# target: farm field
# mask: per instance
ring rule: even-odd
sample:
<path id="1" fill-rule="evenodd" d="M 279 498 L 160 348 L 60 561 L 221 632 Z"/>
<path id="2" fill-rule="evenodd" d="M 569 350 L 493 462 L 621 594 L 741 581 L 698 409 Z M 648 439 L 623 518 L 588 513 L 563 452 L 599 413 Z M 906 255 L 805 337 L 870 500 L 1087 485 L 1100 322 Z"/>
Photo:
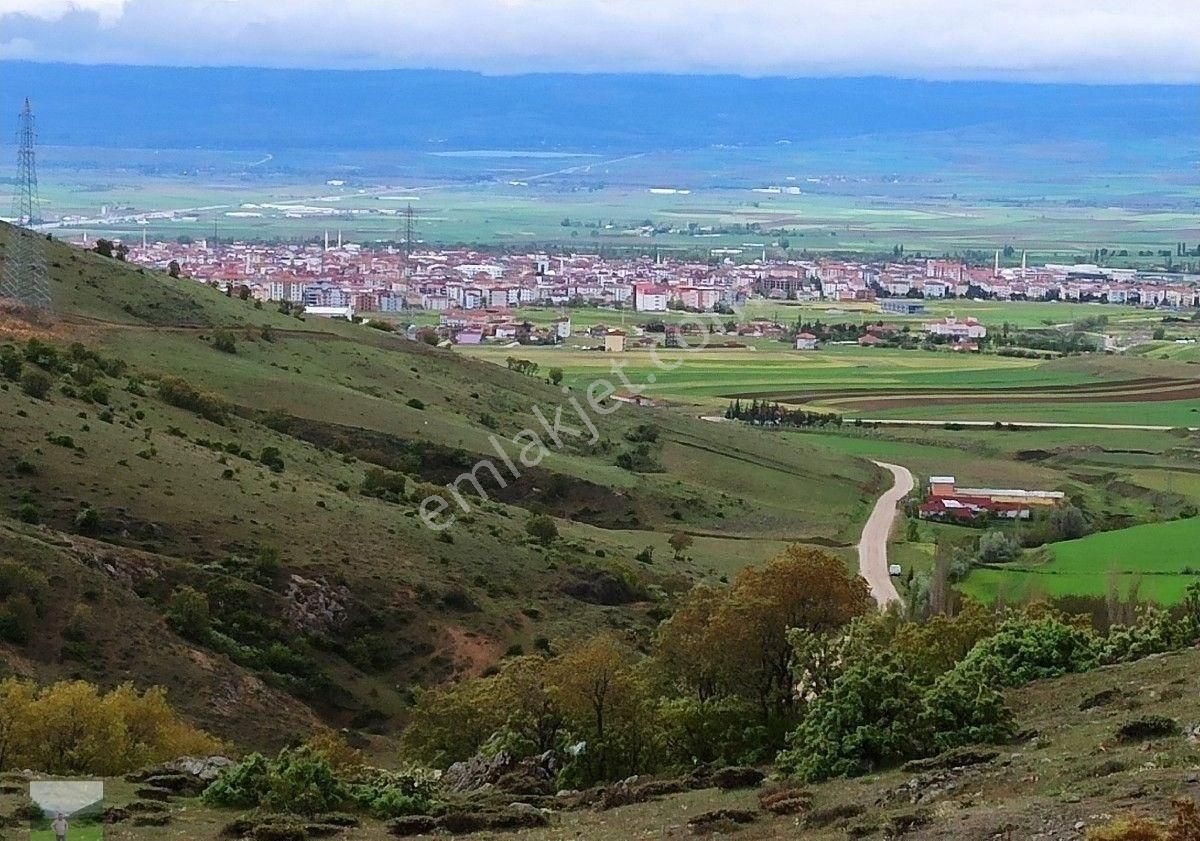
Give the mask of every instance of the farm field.
<path id="1" fill-rule="evenodd" d="M 1138 580 L 1142 597 L 1174 604 L 1200 573 L 1193 546 L 1200 535 L 1200 520 L 1192 516 L 1200 501 L 1200 475 L 1196 467 L 1200 449 L 1200 435 L 1130 430 L 1030 429 L 997 431 L 989 428 L 952 430 L 891 427 L 860 429 L 845 426 L 839 431 L 776 432 L 781 442 L 799 440 L 863 458 L 884 459 L 908 466 L 922 487 L 930 475 L 950 473 L 963 485 L 1061 490 L 1090 516 L 1113 530 L 1047 547 L 1049 563 L 1021 562 L 1009 568 L 975 568 L 959 587 L 969 595 L 987 601 L 1021 602 L 1041 596 L 1106 595 L 1114 570 L 1124 593 Z M 955 545 L 973 542 L 981 534 L 977 529 L 920 521 L 915 540 L 909 541 L 902 526 L 894 533 L 889 557 L 907 573 L 931 570 L 937 541 Z M 1165 517 L 1187 518 L 1132 526 Z M 1195 575 L 1183 574 L 1190 564 L 1196 569 Z"/>
<path id="2" fill-rule="evenodd" d="M 486 248 L 539 248 L 588 252 L 611 249 L 652 255 L 657 249 L 707 258 L 715 248 L 739 260 L 762 254 L 888 253 L 901 244 L 908 252 L 989 254 L 1007 245 L 1028 251 L 1031 260 L 1070 261 L 1106 247 L 1114 265 L 1137 264 L 1139 250 L 1155 251 L 1194 234 L 1194 216 L 1188 215 L 1198 194 L 1186 141 L 1165 158 L 1160 145 L 1135 143 L 1071 150 L 1069 166 L 1044 143 L 1020 143 L 970 131 L 904 137 L 866 135 L 850 139 L 662 150 L 381 149 L 306 150 L 279 148 L 256 150 L 150 149 L 49 146 L 41 154 L 42 195 L 51 214 L 79 216 L 56 230 L 67 239 L 83 232 L 128 238 L 176 236 L 306 240 L 320 237 L 324 229 L 341 230 L 351 242 L 395 241 L 401 226 L 396 214 L 411 202 L 418 213 L 418 236 L 428 244 L 471 244 Z M 1018 265 L 1021 253 L 1014 249 L 1003 262 Z"/>
<path id="3" fill-rule="evenodd" d="M 1192 427 L 1200 425 L 1200 378 L 1191 366 L 1174 361 L 1099 356 L 1045 360 L 944 352 L 836 346 L 808 353 L 789 350 L 779 342 L 764 341 L 742 348 L 699 348 L 689 351 L 631 350 L 619 355 L 561 347 L 459 347 L 456 352 L 502 365 L 513 356 L 537 362 L 542 369 L 562 368 L 566 384 L 581 388 L 600 378 L 614 379 L 613 365 L 617 365 L 628 386 L 654 398 L 701 413 L 720 414 L 732 400 L 767 400 L 853 418 L 1114 424 Z"/>
<path id="4" fill-rule="evenodd" d="M 1083 538 L 1051 545 L 1047 550 L 1048 561 L 1017 562 L 1006 566 L 976 570 L 964 581 L 964 591 L 985 601 L 1000 599 L 1011 602 L 1039 595 L 1053 596 L 1076 595 L 1105 596 L 1115 584 L 1124 595 L 1135 588 L 1141 598 L 1171 605 L 1181 600 L 1190 586 L 1200 581 L 1200 564 L 1197 560 L 1196 547 L 1200 540 L 1200 517 L 1141 525 L 1115 531 L 1096 533 Z"/>
<path id="5" fill-rule="evenodd" d="M 925 301 L 927 312 L 918 316 L 881 312 L 877 304 L 850 302 L 804 302 L 753 298 L 740 305 L 733 314 L 704 313 L 696 314 L 678 311 L 650 312 L 598 307 L 561 307 L 527 306 L 513 309 L 514 319 L 542 326 L 562 316 L 570 316 L 575 333 L 598 325 L 621 327 L 643 326 L 657 322 L 669 324 L 724 324 L 731 321 L 745 324 L 759 319 L 790 326 L 798 321 L 833 323 L 883 323 L 916 328 L 923 323 L 953 315 L 960 318 L 975 317 L 990 328 L 998 329 L 1007 324 L 1014 329 L 1031 329 L 1070 324 L 1084 319 L 1107 318 L 1106 332 L 1148 331 L 1160 323 L 1165 315 L 1180 315 L 1173 311 L 1094 303 L 953 300 Z M 437 323 L 437 314 L 413 310 L 402 315 L 380 314 L 375 317 L 408 323 Z M 1162 351 L 1179 347 L 1172 342 L 1147 343 L 1141 352 L 1151 357 Z M 1172 325 L 1191 332 L 1191 325 Z"/>

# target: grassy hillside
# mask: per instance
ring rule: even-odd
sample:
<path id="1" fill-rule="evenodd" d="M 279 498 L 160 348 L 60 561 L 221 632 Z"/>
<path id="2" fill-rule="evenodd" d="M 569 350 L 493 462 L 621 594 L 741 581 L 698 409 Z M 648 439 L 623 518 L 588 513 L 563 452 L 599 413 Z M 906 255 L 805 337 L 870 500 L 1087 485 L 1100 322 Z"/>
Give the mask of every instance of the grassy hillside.
<path id="1" fill-rule="evenodd" d="M 568 395 L 545 382 L 357 325 L 294 317 L 226 296 L 187 279 L 175 279 L 47 241 L 55 313 L 40 325 L 9 316 L 0 319 L 0 345 L 20 359 L 20 372 L 0 387 L 1 556 L 47 572 L 50 589 L 30 643 L 0 642 L 9 670 L 46 678 L 80 673 L 106 684 L 122 679 L 166 684 L 174 701 L 220 733 L 255 743 L 279 742 L 311 718 L 387 735 L 402 721 L 414 685 L 487 669 L 507 654 L 545 648 L 606 626 L 646 633 L 677 592 L 771 556 L 788 540 L 831 546 L 847 557 L 882 478 L 869 462 L 798 441 L 781 448 L 772 436 L 625 404 L 593 419 L 596 435 L 570 437 L 502 489 L 484 474 L 488 500 L 469 497 L 471 510 L 440 534 L 423 526 L 416 510 L 422 497 L 486 457 L 502 467 L 493 438 L 515 459 L 517 432 L 541 429 L 534 407 L 546 414 L 583 393 L 580 383 Z M 226 673 L 285 714 L 268 718 L 240 701 L 218 708 L 199 691 L 209 670 Z M 64 631 L 77 602 L 103 618 L 104 634 L 86 634 L 87 645 L 64 646 Z M 208 597 L 209 626 L 189 631 L 175 596 L 185 586 Z M 554 516 L 560 536 L 544 545 L 525 531 L 534 513 Z M 162 396 L 172 377 L 197 390 L 211 410 Z M 676 559 L 666 541 L 675 530 L 693 535 L 694 545 Z M 51 382 L 44 396 L 31 396 L 21 378 L 43 371 Z M 641 452 L 634 471 L 617 463 L 630 452 Z"/>
<path id="2" fill-rule="evenodd" d="M 579 838 L 595 841 L 621 841 L 637 837 L 687 837 L 689 820 L 715 809 L 749 810 L 753 821 L 719 836 L 749 841 L 802 838 L 820 841 L 858 837 L 933 840 L 1050 837 L 1075 839 L 1123 814 L 1167 817 L 1173 797 L 1193 797 L 1200 750 L 1181 730 L 1172 735 L 1118 738 L 1118 729 L 1162 716 L 1185 728 L 1194 720 L 1194 695 L 1200 688 L 1200 652 L 1187 651 L 1032 684 L 1009 695 L 1021 730 L 1012 743 L 990 750 L 969 751 L 957 760 L 929 761 L 865 777 L 808 786 L 812 806 L 800 814 L 777 817 L 759 809 L 758 790 L 723 792 L 710 787 L 610 809 L 555 810 L 550 827 L 514 833 L 486 833 L 480 838 L 523 838 L 532 841 Z M 128 841 L 163 837 L 162 832 L 199 841 L 215 841 L 240 812 L 206 807 L 193 799 L 180 799 L 168 805 L 169 829 L 121 824 L 108 826 L 106 838 Z M 335 837 L 380 841 L 391 836 L 382 823 L 367 819 L 361 827 L 344 830 Z M 111 779 L 106 786 L 106 802 L 120 807 L 136 799 L 136 784 Z M 19 801 L 15 794 L 0 795 L 0 812 L 11 812 Z"/>

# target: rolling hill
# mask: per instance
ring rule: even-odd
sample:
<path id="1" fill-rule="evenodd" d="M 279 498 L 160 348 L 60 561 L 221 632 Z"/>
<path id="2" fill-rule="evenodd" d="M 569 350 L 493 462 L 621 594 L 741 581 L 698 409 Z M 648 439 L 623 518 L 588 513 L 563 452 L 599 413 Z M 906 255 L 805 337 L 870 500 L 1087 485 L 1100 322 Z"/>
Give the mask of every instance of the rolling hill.
<path id="1" fill-rule="evenodd" d="M 0 660 L 13 672 L 46 680 L 73 675 L 102 683 L 162 684 L 187 715 L 237 744 L 272 746 L 321 721 L 383 738 L 397 731 L 415 687 L 487 669 L 508 654 L 538 650 L 608 626 L 645 635 L 678 593 L 697 581 L 718 579 L 795 541 L 831 547 L 846 557 L 883 478 L 870 462 L 800 442 L 781 448 L 771 435 L 710 424 L 669 411 L 607 403 L 608 414 L 592 413 L 594 433 L 562 434 L 559 448 L 539 419 L 569 407 L 585 394 L 363 325 L 299 318 L 202 286 L 46 240 L 55 314 L 42 322 L 0 315 L 0 353 L 10 360 L 0 394 L 0 557 L 44 574 L 35 626 L 25 640 L 0 641 Z M 425 528 L 420 501 L 485 458 L 504 469 L 497 445 L 516 458 L 521 430 L 541 430 L 547 452 L 500 488 L 485 467 L 479 474 L 488 499 L 471 496 L 450 529 Z M 552 517 L 559 536 L 534 536 L 526 527 L 538 514 Z M 693 546 L 675 558 L 666 540 L 679 530 L 693 537 Z"/>

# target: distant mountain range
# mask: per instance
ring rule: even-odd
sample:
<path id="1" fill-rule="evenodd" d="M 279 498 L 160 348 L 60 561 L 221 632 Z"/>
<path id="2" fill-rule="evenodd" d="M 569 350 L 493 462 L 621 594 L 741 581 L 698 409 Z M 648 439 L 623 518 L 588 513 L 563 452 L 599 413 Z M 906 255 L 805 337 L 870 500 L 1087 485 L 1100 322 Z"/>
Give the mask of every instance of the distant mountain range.
<path id="1" fill-rule="evenodd" d="M 319 71 L 231 68 L 173 68 L 0 62 L 0 76 L 5 80 L 0 106 L 0 137 L 11 138 L 22 97 L 31 96 L 40 120 L 40 141 L 47 145 L 162 148 L 250 149 L 525 149 L 593 151 L 650 150 L 728 144 L 759 146 L 782 141 L 986 128 L 1016 140 L 1083 139 L 1184 135 L 1200 133 L 1200 86 L 1103 86 L 921 81 L 885 78 L 786 79 L 709 76 L 555 74 L 499 76 L 443 71 Z"/>

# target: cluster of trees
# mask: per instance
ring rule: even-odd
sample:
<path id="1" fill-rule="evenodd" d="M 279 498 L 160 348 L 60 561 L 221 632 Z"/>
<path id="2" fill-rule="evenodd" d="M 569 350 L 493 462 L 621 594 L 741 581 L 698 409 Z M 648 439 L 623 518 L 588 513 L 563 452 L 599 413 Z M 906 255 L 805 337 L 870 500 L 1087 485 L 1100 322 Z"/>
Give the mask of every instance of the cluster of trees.
<path id="1" fill-rule="evenodd" d="M 792 340 L 801 333 L 810 333 L 823 342 L 850 342 L 858 340 L 869 333 L 871 327 L 882 328 L 886 325 L 880 320 L 874 324 L 845 322 L 826 324 L 819 320 L 811 322 L 798 318 L 793 326 L 784 334 L 788 340 Z M 880 338 L 891 338 L 895 343 L 908 336 L 909 326 L 905 325 L 892 337 L 884 336 Z"/>
<path id="2" fill-rule="evenodd" d="M 743 571 L 730 587 L 694 589 L 644 652 L 630 639 L 610 633 L 597 636 L 552 657 L 526 656 L 506 660 L 495 674 L 424 692 L 418 696 L 403 743 L 410 758 L 440 766 L 481 752 L 508 750 L 521 757 L 559 750 L 567 758 L 562 784 L 576 786 L 701 762 L 767 762 L 785 743 L 786 732 L 795 724 L 799 702 L 792 690 L 790 628 L 806 628 L 817 634 L 829 633 L 870 610 L 872 603 L 864 581 L 848 572 L 839 558 L 817 551 L 794 546 L 765 566 Z"/>
<path id="3" fill-rule="evenodd" d="M 1086 332 L 1075 330 L 1037 330 L 1010 333 L 999 340 L 1001 347 L 1012 347 L 1043 351 L 1057 352 L 1063 355 L 1095 352 L 1102 349 L 1102 342 Z"/>
<path id="4" fill-rule="evenodd" d="M 221 743 L 183 721 L 170 706 L 162 689 L 154 688 L 141 693 L 126 684 L 104 694 L 94 685 L 82 681 L 60 682 L 44 688 L 12 677 L 0 683 L 0 771 L 27 768 L 60 775 L 116 775 L 183 755 L 209 755 L 221 751 Z"/>
<path id="5" fill-rule="evenodd" d="M 754 400 L 746 406 L 738 399 L 730 403 L 724 415 L 727 419 L 744 421 L 758 425 L 806 427 L 833 425 L 841 427 L 842 421 L 841 415 L 830 413 L 822 413 L 796 409 L 788 409 L 775 402 Z"/>
<path id="6" fill-rule="evenodd" d="M 530 360 L 520 359 L 513 357 L 506 357 L 506 365 L 509 370 L 529 376 L 536 376 L 540 366 L 537 363 Z"/>
<path id="7" fill-rule="evenodd" d="M 126 364 L 123 360 L 106 358 L 77 342 L 71 344 L 64 352 L 55 346 L 32 337 L 23 346 L 8 344 L 0 346 L 0 376 L 19 384 L 26 394 L 37 399 L 45 399 L 58 379 L 65 376 L 69 378 L 62 386 L 63 393 L 70 397 L 78 397 L 88 402 L 108 405 L 109 391 L 103 378 L 121 376 L 126 370 Z"/>
<path id="8" fill-rule="evenodd" d="M 1146 607 L 1128 623 L 1099 634 L 1087 619 L 1071 617 L 1039 604 L 1020 611 L 991 610 L 970 602 L 953 615 L 940 614 L 919 620 L 875 611 L 865 584 L 834 555 L 794 546 L 765 566 L 744 570 L 729 587 L 695 587 L 650 640 L 634 640 L 608 632 L 555 654 L 509 658 L 492 674 L 419 694 L 403 744 L 409 758 L 438 765 L 505 750 L 521 758 L 555 750 L 565 760 L 560 785 L 579 786 L 644 773 L 686 769 L 700 763 L 775 763 L 784 774 L 810 781 L 860 774 L 968 744 L 1005 742 L 1016 729 L 1003 692 L 1032 680 L 1072 673 L 1195 644 L 1200 638 L 1200 586 L 1173 612 Z"/>

